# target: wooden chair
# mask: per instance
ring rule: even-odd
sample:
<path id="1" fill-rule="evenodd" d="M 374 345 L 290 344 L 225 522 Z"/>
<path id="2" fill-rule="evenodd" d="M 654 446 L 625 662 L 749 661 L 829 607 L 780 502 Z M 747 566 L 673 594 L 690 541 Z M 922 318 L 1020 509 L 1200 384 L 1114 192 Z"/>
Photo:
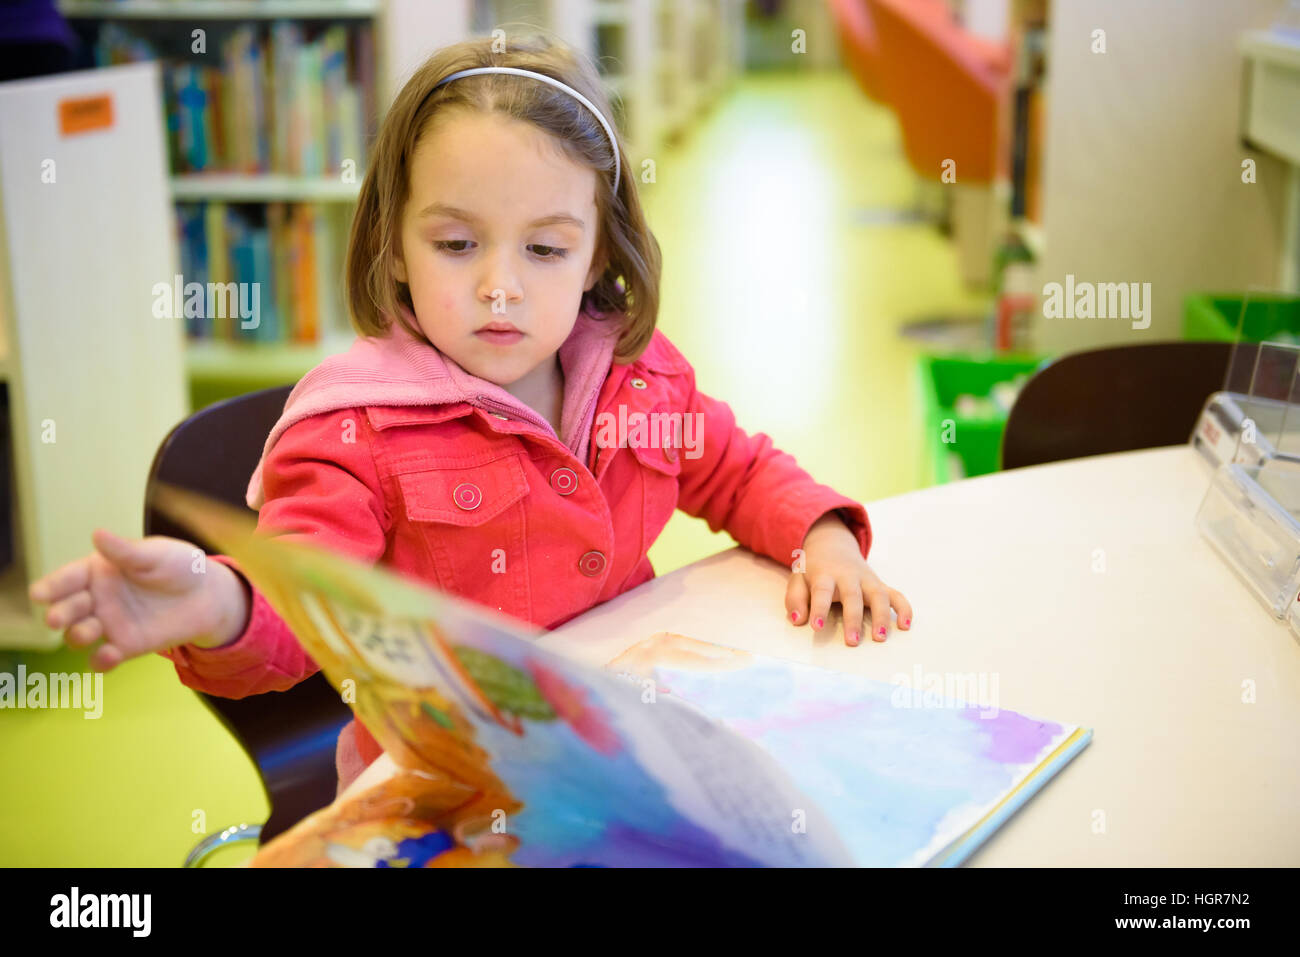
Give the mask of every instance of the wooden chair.
<path id="1" fill-rule="evenodd" d="M 1009 413 L 1001 451 L 1003 470 L 1093 455 L 1187 443 L 1207 396 L 1223 387 L 1233 344 L 1226 342 L 1185 342 L 1179 341 L 1106 348 L 1065 355 L 1040 368 L 1023 388 Z M 1254 345 L 1246 342 L 1240 348 L 1253 353 Z M 1233 365 L 1241 368 L 1244 352 Z"/>
<path id="2" fill-rule="evenodd" d="M 217 847 L 233 841 L 257 839 L 264 843 L 335 799 L 338 780 L 334 760 L 339 730 L 352 718 L 352 712 L 320 672 L 288 690 L 232 699 L 197 692 L 200 699 L 230 731 L 257 767 L 271 807 L 270 817 L 260 828 L 241 825 L 226 829 L 200 843 L 185 861 L 191 867 Z M 175 427 L 157 450 L 146 487 L 144 535 L 166 535 L 191 541 L 213 554 L 216 550 L 187 528 L 177 526 L 154 508 L 155 492 L 161 481 L 244 507 L 246 487 L 261 455 L 267 435 L 282 412 L 291 386 L 282 386 L 242 396 L 202 409 Z"/>

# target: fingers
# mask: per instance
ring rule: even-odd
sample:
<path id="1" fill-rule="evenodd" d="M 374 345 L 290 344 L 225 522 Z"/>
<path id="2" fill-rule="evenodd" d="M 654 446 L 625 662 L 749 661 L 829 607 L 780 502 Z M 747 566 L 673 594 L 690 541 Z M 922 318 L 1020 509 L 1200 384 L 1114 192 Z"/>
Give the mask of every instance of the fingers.
<path id="1" fill-rule="evenodd" d="M 826 618 L 829 616 L 830 606 L 834 598 L 835 588 L 835 581 L 828 577 L 821 577 L 811 584 L 809 614 L 809 619 L 814 629 L 819 631 L 824 627 Z"/>
<path id="2" fill-rule="evenodd" d="M 87 647 L 105 636 L 103 626 L 99 619 L 93 616 L 88 616 L 71 627 L 65 630 L 65 641 L 69 647 L 78 648 Z"/>
<path id="3" fill-rule="evenodd" d="M 785 601 L 788 620 L 797 625 L 808 621 L 809 591 L 805 575 L 797 572 L 792 574 L 788 583 Z"/>
<path id="4" fill-rule="evenodd" d="M 890 602 L 897 615 L 900 629 L 905 630 L 910 629 L 911 621 L 913 612 L 910 603 L 902 593 L 894 589 L 889 589 Z"/>
<path id="5" fill-rule="evenodd" d="M 841 603 L 843 622 L 843 632 L 845 643 L 852 648 L 861 643 L 863 612 L 863 596 L 858 583 L 851 578 L 846 578 L 839 583 L 839 596 Z"/>
<path id="6" fill-rule="evenodd" d="M 108 671 L 125 661 L 126 656 L 121 650 L 114 646 L 106 643 L 93 651 L 89 657 L 88 662 L 92 669 L 99 671 Z"/>
<path id="7" fill-rule="evenodd" d="M 41 603 L 50 603 L 87 589 L 90 582 L 90 572 L 89 559 L 84 557 L 70 562 L 32 583 L 29 588 L 29 597 L 31 601 Z"/>
<path id="8" fill-rule="evenodd" d="M 77 623 L 90 614 L 93 609 L 93 599 L 88 590 L 82 590 L 52 604 L 45 613 L 45 624 L 52 629 L 59 630 L 65 629 Z"/>
<path id="9" fill-rule="evenodd" d="M 887 640 L 889 630 L 892 623 L 890 613 L 889 594 L 887 590 L 877 582 L 874 587 L 869 587 L 865 594 L 867 602 L 870 608 L 872 637 L 874 641 L 881 642 Z"/>
<path id="10" fill-rule="evenodd" d="M 794 624 L 809 624 L 820 632 L 828 618 L 831 604 L 836 601 L 841 602 L 845 643 L 851 647 L 859 645 L 866 631 L 870 631 L 874 641 L 884 642 L 893 628 L 893 611 L 897 614 L 899 630 L 910 630 L 913 611 L 909 601 L 901 592 L 886 586 L 875 575 L 868 572 L 859 579 L 847 578 L 837 581 L 825 575 L 819 576 L 811 586 L 805 573 L 793 573 L 788 582 L 785 603 L 788 618 Z M 864 628 L 864 607 L 870 616 L 870 625 Z"/>
<path id="11" fill-rule="evenodd" d="M 122 570 L 140 572 L 147 571 L 152 564 L 152 560 L 136 546 L 140 543 L 117 536 L 105 529 L 96 529 L 92 536 L 92 541 L 96 549 L 103 557 Z"/>

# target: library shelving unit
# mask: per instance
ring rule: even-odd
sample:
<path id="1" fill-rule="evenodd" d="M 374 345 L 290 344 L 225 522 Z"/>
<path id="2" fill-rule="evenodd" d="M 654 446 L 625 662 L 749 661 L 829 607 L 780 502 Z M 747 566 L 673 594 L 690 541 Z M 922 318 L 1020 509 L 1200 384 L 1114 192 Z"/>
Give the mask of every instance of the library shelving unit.
<path id="1" fill-rule="evenodd" d="M 313 341 L 248 341 L 211 335 L 187 340 L 184 360 L 192 409 L 227 396 L 295 381 L 328 355 L 346 350 L 354 335 L 347 326 L 341 279 L 341 259 L 345 246 L 346 228 L 364 170 L 346 180 L 338 174 L 300 175 L 284 172 L 174 172 L 168 179 L 172 201 L 190 204 L 221 204 L 234 207 L 311 204 L 322 223 L 312 242 L 329 244 L 329 255 L 318 249 L 317 296 L 318 310 L 311 322 L 319 331 Z M 224 31 L 251 24 L 260 32 L 281 21 L 317 25 L 370 23 L 376 73 L 385 74 L 387 49 L 382 40 L 386 7 L 395 7 L 397 20 L 409 19 L 410 4 L 386 4 L 372 0 L 63 0 L 58 9 L 77 26 L 95 29 L 108 22 L 143 31 L 161 24 L 187 37 L 195 26 L 212 27 L 214 39 Z M 362 117 L 377 117 L 379 101 L 360 104 Z M 221 63 L 220 52 L 211 49 L 204 58 L 209 63 Z M 279 90 L 266 89 L 267 102 L 276 102 Z M 388 91 L 370 90 L 376 101 Z M 362 129 L 362 137 L 373 135 L 373 129 Z M 376 76 L 374 86 L 388 86 Z"/>
<path id="2" fill-rule="evenodd" d="M 155 315 L 154 287 L 173 275 L 176 255 L 167 188 L 157 63 L 141 63 L 0 84 L 0 382 L 7 397 L 0 426 L 0 465 L 11 491 L 0 503 L 10 511 L 0 530 L 9 529 L 0 576 L 0 648 L 51 649 L 62 636 L 46 628 L 26 595 L 29 582 L 91 550 L 91 530 L 100 525 L 122 535 L 140 535 L 145 478 L 158 445 L 186 411 L 182 325 Z"/>

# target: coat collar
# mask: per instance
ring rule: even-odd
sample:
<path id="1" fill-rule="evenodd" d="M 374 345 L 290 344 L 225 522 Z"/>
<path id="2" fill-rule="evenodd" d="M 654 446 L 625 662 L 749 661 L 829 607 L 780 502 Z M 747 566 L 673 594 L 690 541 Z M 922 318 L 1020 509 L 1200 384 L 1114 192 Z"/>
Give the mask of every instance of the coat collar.
<path id="1" fill-rule="evenodd" d="M 245 497 L 250 508 L 259 509 L 264 502 L 262 467 L 276 441 L 292 424 L 315 415 L 350 407 L 444 407 L 436 411 L 446 417 L 462 413 L 449 408 L 462 403 L 491 412 L 509 412 L 554 436 L 550 423 L 500 386 L 470 374 L 423 339 L 416 339 L 401 323 L 393 321 L 384 337 L 358 337 L 346 353 L 329 357 L 306 374 L 291 391 L 282 414 L 270 432 Z M 581 460 L 586 459 L 597 397 L 610 371 L 620 326 L 615 316 L 593 316 L 581 311 L 569 336 L 558 350 L 565 386 L 559 439 Z M 409 325 L 419 328 L 409 309 L 400 307 Z"/>

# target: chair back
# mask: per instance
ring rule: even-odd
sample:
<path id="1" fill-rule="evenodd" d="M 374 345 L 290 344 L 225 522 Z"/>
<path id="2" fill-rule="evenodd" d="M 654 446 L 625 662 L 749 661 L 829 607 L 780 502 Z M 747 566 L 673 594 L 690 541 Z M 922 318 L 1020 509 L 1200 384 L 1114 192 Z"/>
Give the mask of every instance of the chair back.
<path id="1" fill-rule="evenodd" d="M 338 781 L 335 759 L 336 740 L 353 713 L 320 672 L 285 691 L 232 699 L 196 692 L 244 748 L 260 773 L 272 811 L 259 837 L 262 844 L 335 799 Z M 292 386 L 281 386 L 241 396 L 202 409 L 173 428 L 155 455 L 146 486 L 144 535 L 165 535 L 193 542 L 210 554 L 218 551 L 199 535 L 173 522 L 155 508 L 158 483 L 174 485 L 244 508 L 247 484 L 261 456 L 266 439 L 282 412 Z"/>
<path id="2" fill-rule="evenodd" d="M 1187 443 L 1208 395 L 1223 388 L 1232 348 L 1229 342 L 1163 342 L 1097 349 L 1063 356 L 1040 368 L 1021 390 L 1008 416 L 1001 452 L 1002 468 L 1009 469 L 1093 455 Z M 1248 342 L 1240 348 L 1254 349 Z"/>

